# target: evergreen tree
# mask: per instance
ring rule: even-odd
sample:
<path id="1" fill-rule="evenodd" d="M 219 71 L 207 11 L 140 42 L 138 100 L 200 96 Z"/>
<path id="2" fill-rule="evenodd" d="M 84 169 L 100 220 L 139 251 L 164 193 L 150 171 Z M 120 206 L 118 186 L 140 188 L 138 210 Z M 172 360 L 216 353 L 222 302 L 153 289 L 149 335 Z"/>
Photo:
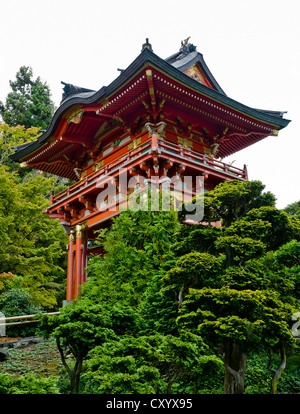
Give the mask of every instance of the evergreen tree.
<path id="1" fill-rule="evenodd" d="M 176 233 L 180 226 L 178 221 L 176 212 L 126 211 L 115 219 L 109 231 L 105 230 L 101 231 L 99 235 L 105 254 L 103 258 L 98 256 L 93 257 L 89 260 L 88 275 L 88 281 L 82 289 L 85 294 L 93 300 L 100 300 L 113 303 L 118 302 L 133 306 L 137 306 L 141 301 L 148 284 L 152 282 L 152 278 L 160 268 L 160 266 L 172 257 L 171 247 Z"/>
<path id="2" fill-rule="evenodd" d="M 10 160 L 10 156 L 13 152 L 15 147 L 32 141 L 37 139 L 40 134 L 40 128 L 36 127 L 32 127 L 27 129 L 22 125 L 10 126 L 6 123 L 0 122 L 0 165 L 6 165 L 15 170 L 18 170 L 21 176 L 24 175 L 24 169 L 22 174 L 20 170 L 22 170 L 19 163 L 14 163 Z M 25 171 L 28 172 L 28 167 Z"/>
<path id="3" fill-rule="evenodd" d="M 1 240 L 0 249 L 0 274 L 10 273 L 22 277 L 23 285 L 35 299 L 35 303 L 48 308 L 52 308 L 57 305 L 57 295 L 61 282 L 64 277 L 62 266 L 64 262 L 66 237 L 59 223 L 51 219 L 42 212 L 49 204 L 49 196 L 56 181 L 55 177 L 47 178 L 36 172 L 28 173 L 22 180 L 15 174 L 9 173 L 6 166 L 0 166 L 0 236 Z"/>
<path id="4" fill-rule="evenodd" d="M 288 213 L 289 216 L 294 216 L 298 218 L 300 218 L 300 200 L 290 204 L 286 207 L 284 209 L 285 212 Z"/>
<path id="5" fill-rule="evenodd" d="M 51 121 L 54 111 L 54 104 L 51 100 L 51 95 L 49 87 L 46 82 L 42 82 L 39 76 L 33 80 L 33 72 L 31 67 L 26 66 L 22 66 L 16 74 L 16 81 L 9 81 L 12 91 L 7 96 L 5 104 L 0 101 L 0 114 L 2 117 L 4 122 L 11 126 L 23 125 L 27 128 L 34 127 L 40 127 L 43 129 L 47 129 Z"/>
<path id="6" fill-rule="evenodd" d="M 96 393 L 221 393 L 223 384 L 225 393 L 243 393 L 246 385 L 246 391 L 262 393 L 269 389 L 271 393 L 283 392 L 279 382 L 288 357 L 297 356 L 297 342 L 291 328 L 291 317 L 299 307 L 299 266 L 300 220 L 274 208 L 274 197 L 271 193 L 263 194 L 263 186 L 260 182 L 230 183 L 222 184 L 208 194 L 205 223 L 222 219 L 224 225 L 220 228 L 211 225 L 180 226 L 176 212 L 124 212 L 114 220 L 110 229 L 101 231 L 99 236 L 105 255 L 89 259 L 88 280 L 76 301 L 64 308 L 63 315 L 44 320 L 43 330 L 56 337 L 63 361 L 69 349 L 78 365 L 65 367 L 70 377 L 73 391 Z M 249 371 L 246 363 L 250 356 L 254 362 L 257 354 L 266 361 L 260 362 L 260 378 L 264 378 L 264 386 L 256 385 L 253 369 Z M 296 374 L 292 374 L 293 386 L 297 387 Z M 80 388 L 78 383 L 82 366 L 83 372 Z"/>
<path id="7" fill-rule="evenodd" d="M 283 244 L 298 238 L 300 222 L 274 207 L 274 197 L 271 193 L 262 194 L 264 187 L 260 182 L 233 182 L 223 183 L 207 194 L 205 215 L 207 222 L 222 220 L 223 226 L 217 238 L 212 234 L 216 251 L 211 255 L 201 243 L 191 245 L 190 241 L 195 239 L 194 231 L 200 233 L 197 228 L 190 227 L 184 236 L 193 251 L 181 257 L 167 274 L 165 292 L 169 291 L 170 296 L 175 293 L 181 314 L 177 321 L 180 326 L 198 333 L 212 348 L 223 347 L 225 376 L 224 393 L 244 393 L 247 353 L 251 350 L 264 347 L 271 352 L 280 353 L 281 362 L 274 372 L 271 390 L 275 394 L 280 376 L 286 364 L 286 350 L 296 345 L 289 326 L 291 316 L 296 305 L 294 290 L 297 286 L 295 275 L 284 271 L 276 266 L 273 252 Z M 280 258 L 291 255 L 292 247 L 281 251 Z M 185 244 L 184 240 L 177 244 L 180 250 Z M 200 248 L 200 252 L 195 252 L 195 248 Z M 210 231 L 208 225 L 206 233 Z"/>

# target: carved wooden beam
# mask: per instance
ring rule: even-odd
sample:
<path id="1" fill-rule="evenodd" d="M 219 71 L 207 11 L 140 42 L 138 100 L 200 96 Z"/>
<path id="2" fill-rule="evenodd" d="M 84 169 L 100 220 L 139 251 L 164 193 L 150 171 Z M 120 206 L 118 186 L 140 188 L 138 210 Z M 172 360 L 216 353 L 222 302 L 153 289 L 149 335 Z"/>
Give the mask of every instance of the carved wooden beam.
<path id="1" fill-rule="evenodd" d="M 149 90 L 150 98 L 152 109 L 152 114 L 155 121 L 157 116 L 156 109 L 156 101 L 154 89 L 153 78 L 152 71 L 153 70 L 149 69 L 147 71 L 146 69 L 146 74 L 148 85 Z"/>

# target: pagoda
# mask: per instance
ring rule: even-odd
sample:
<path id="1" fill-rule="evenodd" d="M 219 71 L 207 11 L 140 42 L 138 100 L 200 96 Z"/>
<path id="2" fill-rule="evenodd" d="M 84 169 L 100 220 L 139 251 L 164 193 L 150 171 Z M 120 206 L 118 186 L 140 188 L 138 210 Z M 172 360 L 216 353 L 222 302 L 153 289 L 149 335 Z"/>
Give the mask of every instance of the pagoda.
<path id="1" fill-rule="evenodd" d="M 287 126 L 290 121 L 283 118 L 284 112 L 253 109 L 227 96 L 210 71 L 201 54 L 189 40 L 182 41 L 179 51 L 164 60 L 153 52 L 151 45 L 147 38 L 138 57 L 110 84 L 96 91 L 64 83 L 62 102 L 56 111 L 49 127 L 36 141 L 16 147 L 12 159 L 30 167 L 72 180 L 74 184 L 58 194 L 51 196 L 51 204 L 45 211 L 51 218 L 58 219 L 69 237 L 68 251 L 67 300 L 72 300 L 79 292 L 79 286 L 86 281 L 87 257 L 95 248 L 96 230 L 110 225 L 112 218 L 120 213 L 122 204 L 126 204 L 129 188 L 121 184 L 137 176 L 147 179 L 154 177 L 202 177 L 205 191 L 212 189 L 219 183 L 229 180 L 248 180 L 246 165 L 242 168 L 224 163 L 222 159 L 271 135 L 277 135 L 279 130 Z M 112 195 L 106 192 L 110 184 L 117 190 Z M 190 188 L 191 195 L 195 195 L 195 183 Z"/>

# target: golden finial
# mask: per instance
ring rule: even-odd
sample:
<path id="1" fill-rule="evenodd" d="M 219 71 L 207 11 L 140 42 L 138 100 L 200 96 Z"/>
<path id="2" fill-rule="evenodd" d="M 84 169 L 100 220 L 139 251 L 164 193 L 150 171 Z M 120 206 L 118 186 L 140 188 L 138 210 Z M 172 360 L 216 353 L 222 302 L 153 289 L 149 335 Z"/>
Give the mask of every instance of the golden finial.
<path id="1" fill-rule="evenodd" d="M 182 41 L 181 42 L 181 46 L 187 46 L 189 40 L 191 36 L 189 36 L 189 37 Z"/>

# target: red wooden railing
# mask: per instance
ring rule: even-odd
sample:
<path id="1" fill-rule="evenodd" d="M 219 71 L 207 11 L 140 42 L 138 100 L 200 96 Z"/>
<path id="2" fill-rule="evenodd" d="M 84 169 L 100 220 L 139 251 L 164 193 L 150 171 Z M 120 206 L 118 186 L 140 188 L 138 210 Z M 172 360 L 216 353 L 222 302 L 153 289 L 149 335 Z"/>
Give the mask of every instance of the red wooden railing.
<path id="1" fill-rule="evenodd" d="M 214 158 L 208 156 L 192 149 L 188 149 L 181 146 L 171 141 L 159 139 L 159 147 L 164 151 L 173 155 L 176 155 L 187 160 L 190 160 L 217 170 L 232 174 L 239 178 L 246 179 L 247 174 L 245 169 L 241 169 L 229 164 L 227 164 Z"/>
<path id="2" fill-rule="evenodd" d="M 158 152 L 164 153 L 175 157 L 182 162 L 191 162 L 200 165 L 208 170 L 212 170 L 228 174 L 231 178 L 242 179 L 247 179 L 247 168 L 241 169 L 210 157 L 195 150 L 186 148 L 174 142 L 160 138 L 158 138 L 156 134 L 144 140 L 145 132 L 135 138 L 141 137 L 141 144 L 136 148 L 128 151 L 128 141 L 116 149 L 111 153 L 97 160 L 97 164 L 103 161 L 103 167 L 74 184 L 56 195 L 51 197 L 51 204 L 56 203 L 80 190 L 85 189 L 89 186 L 94 184 L 103 175 L 108 175 L 117 169 L 142 156 L 147 152 L 154 148 Z"/>
<path id="3" fill-rule="evenodd" d="M 115 169 L 121 168 L 124 164 L 128 162 L 137 158 L 142 155 L 151 148 L 151 137 L 146 140 L 141 142 L 141 144 L 135 149 L 128 151 L 128 142 L 119 147 L 111 154 L 105 156 L 97 160 L 97 164 L 103 160 L 103 165 L 100 169 L 84 178 L 61 192 L 52 197 L 52 203 L 55 203 L 81 189 L 93 183 L 98 180 L 101 175 L 106 175 L 111 173 Z"/>

